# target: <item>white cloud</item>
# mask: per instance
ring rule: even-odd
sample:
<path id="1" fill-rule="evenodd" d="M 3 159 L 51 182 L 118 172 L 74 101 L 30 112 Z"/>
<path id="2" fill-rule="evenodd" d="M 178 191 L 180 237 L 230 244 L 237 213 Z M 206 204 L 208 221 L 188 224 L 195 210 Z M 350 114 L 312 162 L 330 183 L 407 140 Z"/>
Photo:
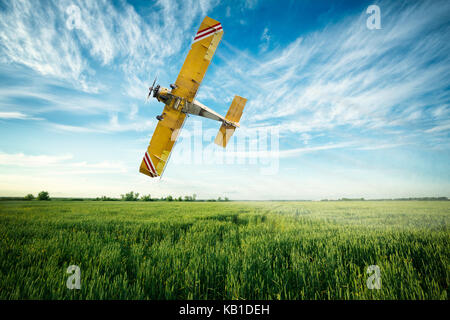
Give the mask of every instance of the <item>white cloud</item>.
<path id="1" fill-rule="evenodd" d="M 114 132 L 131 131 L 137 131 L 139 132 L 153 129 L 157 121 L 142 119 L 129 122 L 120 122 L 117 114 L 114 115 L 112 115 L 108 124 L 104 124 L 98 125 L 99 129 L 106 131 Z"/>
<path id="2" fill-rule="evenodd" d="M 268 47 L 269 47 L 270 39 L 269 31 L 267 27 L 265 27 L 261 36 L 260 40 L 261 40 L 260 49 L 262 52 L 267 51 Z"/>
<path id="3" fill-rule="evenodd" d="M 52 76 L 65 79 L 74 79 L 82 88 L 86 85 L 83 71 L 88 68 L 84 60 L 76 42 L 63 27 L 56 29 L 56 22 L 62 18 L 61 14 L 51 5 L 37 5 L 33 2 L 19 1 L 8 2 L 5 8 L 0 11 L 0 49 L 2 53 L 9 61 L 25 65 L 44 75 Z"/>
<path id="4" fill-rule="evenodd" d="M 28 116 L 20 112 L 0 112 L 0 118 L 3 119 L 26 119 L 27 117 Z"/>
<path id="5" fill-rule="evenodd" d="M 103 161 L 95 163 L 89 163 L 85 161 L 77 162 L 73 161 L 74 156 L 70 154 L 56 155 L 32 155 L 21 153 L 6 153 L 0 152 L 0 166 L 23 167 L 34 170 L 39 170 L 37 172 L 55 175 L 93 174 L 100 173 L 107 173 L 116 172 L 114 173 L 126 172 L 126 167 L 120 162 Z"/>
<path id="6" fill-rule="evenodd" d="M 218 103 L 229 102 L 235 94 L 249 98 L 239 132 L 259 127 L 276 128 L 289 142 L 277 155 L 286 160 L 295 157 L 302 162 L 304 154 L 339 149 L 368 150 L 392 148 L 408 144 L 410 140 L 433 136 L 431 147 L 438 149 L 448 144 L 449 86 L 450 73 L 449 60 L 450 43 L 445 38 L 450 5 L 444 1 L 425 1 L 411 4 L 381 3 L 383 29 L 370 31 L 365 28 L 366 13 L 351 17 L 313 33 L 300 34 L 286 45 L 253 54 L 246 47 L 240 48 L 225 37 L 216 53 L 215 66 L 208 71 L 208 82 L 203 84 L 199 92 L 200 99 L 207 99 Z M 79 1 L 43 2 L 39 4 L 17 0 L 6 4 L 0 12 L 0 61 L 11 66 L 24 65 L 42 75 L 33 83 L 21 86 L 0 88 L 1 119 L 30 119 L 56 110 L 86 115 L 103 114 L 107 119 L 86 120 L 84 124 L 46 122 L 54 129 L 73 133 L 150 132 L 157 122 L 140 117 L 140 104 L 129 104 L 128 97 L 143 101 L 154 75 L 166 74 L 167 79 L 176 74 L 186 52 L 200 20 L 216 5 L 217 1 L 157 1 L 150 14 L 136 12 L 132 6 L 120 1 L 115 8 L 109 1 L 85 2 Z M 307 168 L 296 175 L 286 175 L 285 168 L 275 177 L 260 177 L 244 166 L 242 175 L 215 168 L 209 172 L 204 168 L 195 167 L 196 179 L 192 179 L 192 171 L 183 166 L 168 170 L 163 180 L 152 180 L 135 172 L 129 176 L 123 162 L 85 161 L 69 155 L 33 155 L 0 153 L 0 164 L 4 173 L 0 173 L 0 190 L 17 194 L 29 186 L 38 190 L 48 184 L 54 192 L 64 192 L 68 195 L 117 195 L 129 189 L 159 195 L 178 193 L 184 195 L 187 188 L 206 198 L 229 193 L 230 198 L 253 199 L 281 198 L 285 199 L 376 195 L 401 196 L 421 195 L 448 189 L 448 184 L 430 183 L 417 185 L 406 179 L 379 180 L 386 170 L 352 172 L 345 167 L 340 174 L 329 171 L 329 177 L 320 174 L 308 175 L 328 169 L 323 167 Z M 65 28 L 66 8 L 73 3 L 79 7 L 83 22 L 77 30 Z M 41 79 L 47 79 L 49 87 L 71 87 L 91 93 L 82 95 L 72 92 L 58 93 L 44 90 Z M 368 135 L 368 131 L 385 136 L 385 140 L 375 137 L 363 141 L 340 129 L 358 128 L 356 135 Z M 13 101 L 17 97 L 38 102 L 43 105 L 23 107 Z M 276 37 L 275 31 L 266 28 L 260 38 L 268 43 Z M 242 2 L 239 8 L 256 8 L 257 1 Z M 109 173 L 100 179 L 92 178 L 97 173 Z M 143 145 L 149 142 L 147 137 L 138 142 Z M 242 17 L 236 17 L 238 22 L 247 23 Z M 31 169 L 29 174 L 18 173 Z"/>
<path id="7" fill-rule="evenodd" d="M 257 6 L 259 1 L 257 0 L 245 0 L 244 4 L 244 8 L 249 9 L 253 9 Z"/>
<path id="8" fill-rule="evenodd" d="M 425 132 L 430 133 L 434 133 L 439 132 L 446 131 L 450 130 L 450 121 L 446 121 L 446 122 L 440 125 L 432 127 L 432 128 L 425 130 Z"/>
<path id="9" fill-rule="evenodd" d="M 69 160 L 73 158 L 71 154 L 51 156 L 52 155 L 27 155 L 22 153 L 12 154 L 4 153 L 0 153 L 0 165 L 8 165 L 17 166 L 34 167 L 49 166 L 63 162 Z"/>
<path id="10" fill-rule="evenodd" d="M 128 117 L 131 120 L 135 120 L 136 118 L 137 112 L 138 114 L 139 109 L 138 105 L 134 103 L 132 103 L 130 109 L 130 111 Z"/>
<path id="11" fill-rule="evenodd" d="M 304 153 L 308 153 L 318 151 L 334 149 L 339 149 L 343 148 L 354 147 L 356 143 L 352 142 L 344 142 L 346 143 L 330 144 L 323 145 L 311 147 L 305 147 L 290 149 L 280 151 L 280 156 L 281 158 L 288 157 L 294 157 Z"/>
<path id="12" fill-rule="evenodd" d="M 64 124 L 51 123 L 49 128 L 59 131 L 71 132 L 76 133 L 92 133 L 96 132 L 99 133 L 103 132 L 102 130 L 84 126 L 62 125 Z"/>
<path id="13" fill-rule="evenodd" d="M 139 132 L 147 131 L 149 132 L 153 130 L 156 124 L 156 121 L 152 120 L 132 118 L 127 121 L 119 121 L 118 114 L 113 114 L 110 118 L 108 122 L 104 122 L 90 123 L 82 125 L 66 125 L 55 123 L 49 123 L 49 128 L 54 130 L 61 131 L 76 133 L 112 133 L 132 131 Z"/>
<path id="14" fill-rule="evenodd" d="M 36 118 L 28 115 L 21 112 L 0 112 L 0 119 L 10 119 L 29 120 L 43 120 L 40 118 Z"/>
<path id="15" fill-rule="evenodd" d="M 186 41 L 186 34 L 194 34 L 194 29 L 211 8 L 217 4 L 216 0 L 205 0 L 199 1 L 191 0 L 182 2 L 162 0 L 153 5 L 154 11 L 145 18 L 137 13 L 132 5 L 120 1 L 115 7 L 109 0 L 93 1 L 64 0 L 52 3 L 46 2 L 39 3 L 22 0 L 6 3 L 4 9 L 0 11 L 0 51 L 6 60 L 27 66 L 43 75 L 70 81 L 80 89 L 89 92 L 98 92 L 100 88 L 96 84 L 96 65 L 92 60 L 115 71 L 119 68 L 127 77 L 134 75 L 141 77 L 181 50 Z M 74 27 L 67 28 L 67 21 L 78 20 Z M 89 56 L 85 56 L 84 51 L 89 51 Z M 77 15 L 74 19 L 74 11 Z"/>
<path id="16" fill-rule="evenodd" d="M 365 21 L 367 17 L 364 11 L 358 16 L 351 16 L 336 24 L 331 24 L 319 31 L 300 35 L 287 46 L 256 56 L 237 48 L 227 41 L 221 41 L 229 52 L 220 51 L 216 52 L 225 63 L 223 67 L 215 70 L 207 90 L 220 101 L 236 93 L 249 98 L 241 123 L 246 124 L 264 124 L 278 125 L 281 130 L 296 133 L 314 132 L 335 129 L 340 126 L 364 128 L 374 130 L 398 126 L 409 126 L 408 131 L 413 124 L 418 129 L 429 124 L 428 119 L 441 113 L 448 114 L 448 103 L 450 96 L 447 89 L 450 84 L 450 42 L 445 40 L 448 31 L 445 26 L 450 8 L 449 1 L 422 1 L 403 6 L 398 3 L 386 2 L 379 3 L 384 16 L 382 30 L 367 30 Z M 434 119 L 439 123 L 443 117 Z M 430 129 L 429 134 L 437 131 Z M 440 126 L 444 130 L 448 127 Z"/>
<path id="17" fill-rule="evenodd" d="M 52 92 L 47 88 L 46 84 L 38 84 L 32 85 L 24 85 L 20 87 L 11 87 L 5 86 L 0 88 L 0 102 L 3 108 L 9 108 L 6 112 L 31 113 L 43 113 L 55 111 L 61 111 L 89 115 L 101 113 L 106 111 L 111 112 L 120 110 L 121 106 L 117 102 L 112 99 L 117 97 L 109 97 L 108 95 L 100 96 L 84 93 L 80 94 L 72 91 L 62 93 Z M 31 104 L 14 103 L 14 99 L 28 100 L 33 101 Z M 13 109 L 15 111 L 9 111 Z"/>
<path id="18" fill-rule="evenodd" d="M 405 143 L 391 143 L 381 144 L 377 143 L 375 144 L 374 144 L 357 148 L 357 149 L 362 150 L 375 150 L 393 148 L 397 148 L 397 147 L 405 145 Z"/>

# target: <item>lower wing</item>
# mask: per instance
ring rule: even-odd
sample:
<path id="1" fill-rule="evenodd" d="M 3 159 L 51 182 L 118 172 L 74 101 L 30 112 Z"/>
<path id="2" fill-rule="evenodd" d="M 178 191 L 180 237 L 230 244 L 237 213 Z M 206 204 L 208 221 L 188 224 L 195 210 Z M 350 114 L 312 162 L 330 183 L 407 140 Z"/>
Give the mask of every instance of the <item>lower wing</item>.
<path id="1" fill-rule="evenodd" d="M 158 123 L 146 152 L 141 163 L 139 171 L 151 177 L 157 177 L 162 175 L 171 153 L 173 147 L 177 139 L 186 117 L 185 114 L 166 105 L 163 111 L 163 119 Z"/>

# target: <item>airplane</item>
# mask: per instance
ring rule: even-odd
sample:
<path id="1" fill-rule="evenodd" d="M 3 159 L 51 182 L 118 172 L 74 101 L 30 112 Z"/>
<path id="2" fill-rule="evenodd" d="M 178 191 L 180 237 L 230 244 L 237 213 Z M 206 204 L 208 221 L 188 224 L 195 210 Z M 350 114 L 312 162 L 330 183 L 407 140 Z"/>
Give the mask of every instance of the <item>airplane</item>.
<path id="1" fill-rule="evenodd" d="M 222 116 L 195 99 L 197 92 L 218 45 L 224 33 L 221 23 L 209 17 L 205 17 L 200 26 L 194 38 L 190 49 L 175 83 L 170 85 L 170 90 L 159 85 L 155 87 L 156 77 L 149 90 L 147 100 L 152 96 L 160 102 L 165 104 L 162 114 L 157 116 L 158 123 L 142 160 L 139 171 L 152 178 L 161 177 L 168 162 L 173 148 L 188 114 L 196 115 L 218 121 L 222 123 L 214 142 L 218 145 L 225 148 L 233 133 L 239 126 L 239 121 L 242 115 L 247 99 L 236 95 L 233 100 L 226 115 Z"/>

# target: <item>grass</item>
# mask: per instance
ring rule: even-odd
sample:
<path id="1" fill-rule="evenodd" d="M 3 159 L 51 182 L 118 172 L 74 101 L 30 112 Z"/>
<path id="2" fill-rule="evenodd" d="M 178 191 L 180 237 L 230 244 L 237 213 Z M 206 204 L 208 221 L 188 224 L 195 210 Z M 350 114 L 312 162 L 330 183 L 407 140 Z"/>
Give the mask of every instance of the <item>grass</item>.
<path id="1" fill-rule="evenodd" d="M 450 201 L 397 201 L 307 202 L 228 202 L 217 203 L 177 202 L 122 202 L 6 201 L 0 203 L 0 299 L 448 299 L 449 269 L 449 233 Z M 368 265 L 379 265 L 381 272 L 381 290 L 369 290 L 365 282 L 369 276 L 366 272 Z M 81 290 L 69 290 L 66 286 L 68 265 L 78 265 L 81 270 Z"/>

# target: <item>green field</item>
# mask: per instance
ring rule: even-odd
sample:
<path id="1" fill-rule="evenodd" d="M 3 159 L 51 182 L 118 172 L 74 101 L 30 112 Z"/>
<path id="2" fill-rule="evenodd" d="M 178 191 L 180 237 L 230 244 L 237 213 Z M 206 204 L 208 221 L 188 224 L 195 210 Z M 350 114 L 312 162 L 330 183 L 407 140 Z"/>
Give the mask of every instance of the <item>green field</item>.
<path id="1" fill-rule="evenodd" d="M 449 240 L 450 202 L 438 201 L 261 202 L 122 202 L 68 201 L 1 201 L 0 206 L 0 299 L 448 299 L 450 255 Z M 81 268 L 81 290 L 68 290 L 65 284 L 69 275 L 65 271 L 70 264 Z M 381 271 L 381 289 L 368 289 L 366 283 L 369 276 L 366 272 L 369 265 L 378 265 Z"/>

